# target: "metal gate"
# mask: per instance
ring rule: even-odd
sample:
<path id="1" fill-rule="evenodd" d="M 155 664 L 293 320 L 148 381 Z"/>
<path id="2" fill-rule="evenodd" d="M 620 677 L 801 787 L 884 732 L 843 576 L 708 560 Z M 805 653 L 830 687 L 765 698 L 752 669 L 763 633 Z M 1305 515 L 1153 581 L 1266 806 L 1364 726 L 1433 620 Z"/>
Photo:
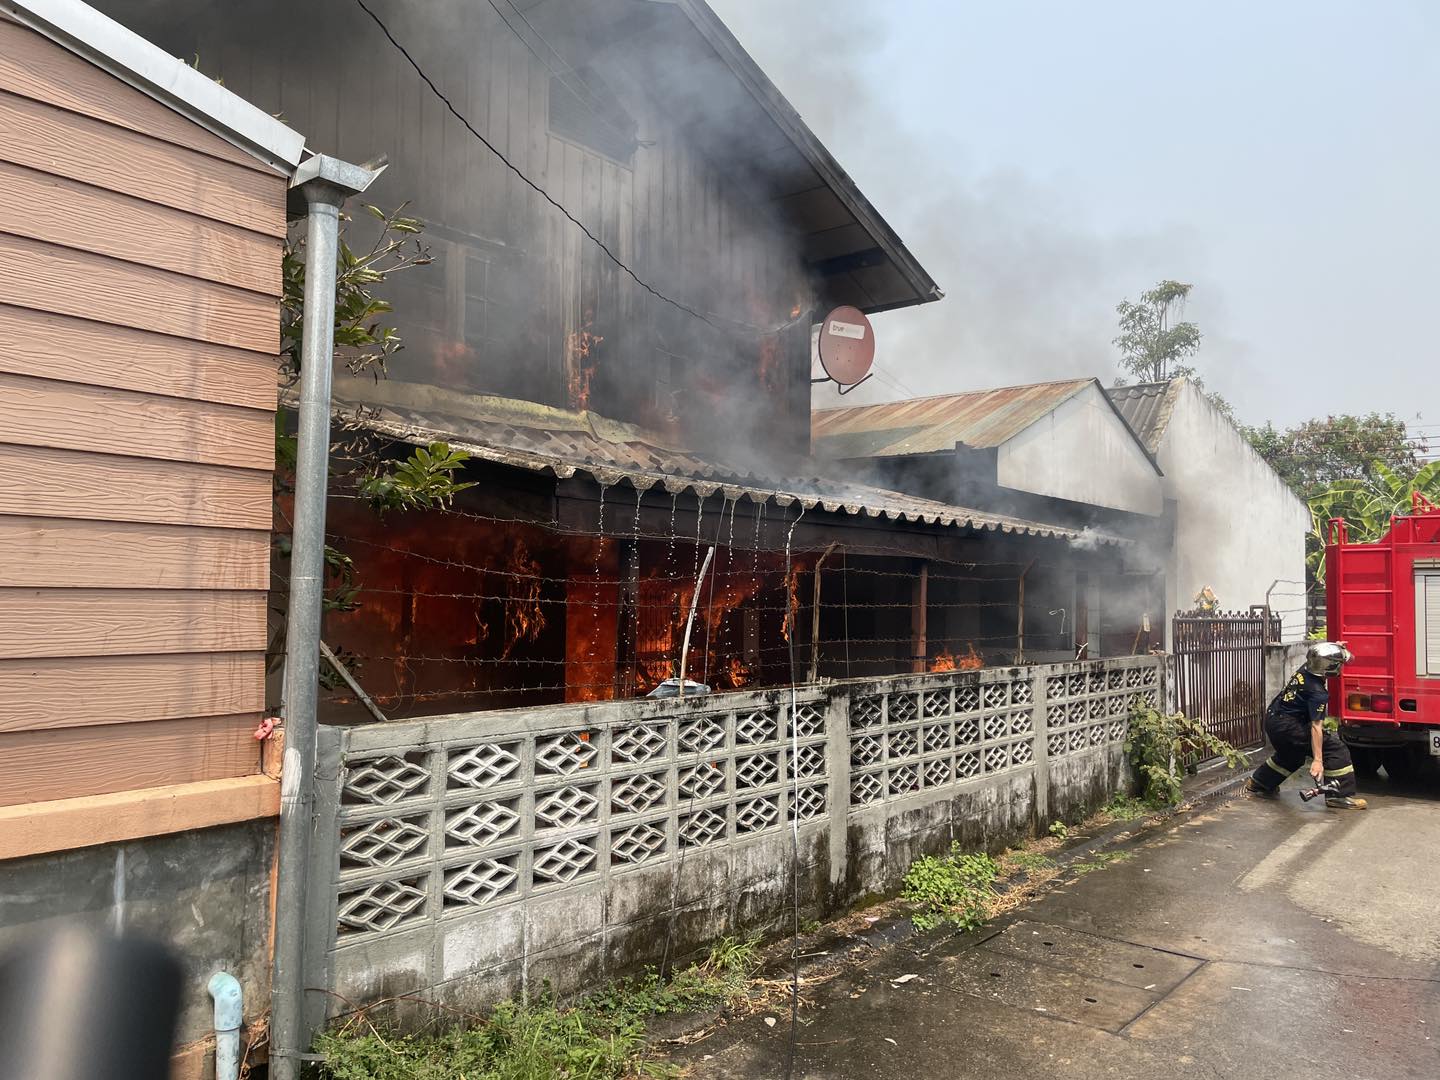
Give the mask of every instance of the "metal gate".
<path id="1" fill-rule="evenodd" d="M 1177 705 L 1186 715 L 1201 720 L 1209 732 L 1240 748 L 1255 747 L 1264 741 L 1262 726 L 1266 704 L 1264 697 L 1264 645 L 1280 639 L 1281 625 L 1279 617 L 1231 612 L 1191 612 L 1176 614 L 1173 625 Z"/>

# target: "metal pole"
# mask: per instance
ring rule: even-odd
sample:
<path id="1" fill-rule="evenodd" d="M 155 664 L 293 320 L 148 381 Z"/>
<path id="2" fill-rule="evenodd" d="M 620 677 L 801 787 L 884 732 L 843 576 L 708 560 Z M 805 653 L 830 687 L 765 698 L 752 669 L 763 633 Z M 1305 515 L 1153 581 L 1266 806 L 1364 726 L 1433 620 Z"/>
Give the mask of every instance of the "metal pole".
<path id="1" fill-rule="evenodd" d="M 686 670 L 691 632 L 698 602 L 700 589 L 715 553 L 715 547 L 711 546 L 707 551 L 697 577 L 685 629 L 679 667 L 679 690 L 678 695 L 682 700 L 686 695 Z"/>
<path id="2" fill-rule="evenodd" d="M 379 172 L 318 155 L 299 166 L 291 185 L 304 195 L 308 213 L 298 436 L 286 650 L 284 717 L 285 745 L 282 771 L 276 914 L 271 994 L 271 1076 L 278 1080 L 296 1080 L 309 1041 L 303 1000 L 307 877 L 315 795 L 314 775 L 324 572 L 325 522 L 328 471 L 339 211 L 348 196 L 366 189 Z"/>

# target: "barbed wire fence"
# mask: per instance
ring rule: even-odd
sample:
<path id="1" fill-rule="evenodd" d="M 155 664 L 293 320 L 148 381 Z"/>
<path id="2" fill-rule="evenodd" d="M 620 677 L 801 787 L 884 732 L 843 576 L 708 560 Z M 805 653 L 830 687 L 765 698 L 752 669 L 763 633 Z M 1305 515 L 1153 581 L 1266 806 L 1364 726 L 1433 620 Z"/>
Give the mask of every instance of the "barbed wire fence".
<path id="1" fill-rule="evenodd" d="M 678 677 L 684 618 L 700 589 L 685 676 L 719 691 L 789 686 L 791 649 L 799 652 L 803 674 L 814 659 L 826 677 L 856 677 L 1014 663 L 1019 650 L 1017 581 L 1027 572 L 1038 579 L 1064 560 L 995 557 L 968 562 L 927 561 L 924 631 L 914 630 L 919 558 L 845 550 L 817 570 L 824 547 L 796 545 L 787 573 L 781 536 L 800 510 L 753 503 L 740 512 L 741 498 L 691 498 L 686 520 L 678 521 L 679 495 L 671 498 L 670 528 L 656 527 L 653 503 L 641 514 L 642 491 L 619 512 L 603 498 L 586 522 L 452 507 L 379 518 L 359 495 L 332 494 L 330 543 L 355 561 L 355 600 L 327 615 L 327 641 L 368 698 L 388 713 L 463 711 L 555 702 L 644 696 L 665 679 Z M 1041 658 L 1064 658 L 1072 648 L 1062 622 L 1032 608 L 1028 640 Z M 330 707 L 343 710 L 362 701 L 341 682 L 327 695 Z M 705 550 L 716 550 L 707 574 L 699 573 Z"/>

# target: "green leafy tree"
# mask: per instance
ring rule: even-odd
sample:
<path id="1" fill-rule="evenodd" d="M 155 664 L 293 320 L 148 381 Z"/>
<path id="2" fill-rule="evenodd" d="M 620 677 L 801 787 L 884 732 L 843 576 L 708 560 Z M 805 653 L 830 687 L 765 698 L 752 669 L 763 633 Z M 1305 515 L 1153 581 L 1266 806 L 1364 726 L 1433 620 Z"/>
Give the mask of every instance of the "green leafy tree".
<path id="1" fill-rule="evenodd" d="M 1186 377 L 1199 382 L 1195 368 L 1184 362 L 1198 350 L 1202 335 L 1197 325 L 1182 319 L 1185 304 L 1193 285 L 1166 279 L 1141 295 L 1139 303 L 1124 299 L 1117 307 L 1120 333 L 1112 342 L 1121 352 L 1120 366 L 1125 373 L 1143 382 L 1158 382 L 1178 377 Z"/>
<path id="2" fill-rule="evenodd" d="M 1310 420 L 1282 431 L 1271 424 L 1243 429 L 1252 446 L 1302 499 L 1310 500 L 1338 480 L 1364 480 L 1370 477 L 1373 463 L 1378 462 L 1401 478 L 1410 478 L 1420 467 L 1419 447 L 1410 439 L 1405 422 L 1394 414 L 1373 412 L 1363 415 L 1335 415 Z"/>

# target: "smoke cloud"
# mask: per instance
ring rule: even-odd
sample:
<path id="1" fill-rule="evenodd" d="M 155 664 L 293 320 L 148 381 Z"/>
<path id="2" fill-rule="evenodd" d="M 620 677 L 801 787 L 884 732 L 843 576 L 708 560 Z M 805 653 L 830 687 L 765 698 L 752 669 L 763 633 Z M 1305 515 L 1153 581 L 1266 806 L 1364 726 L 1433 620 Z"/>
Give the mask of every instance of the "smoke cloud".
<path id="1" fill-rule="evenodd" d="M 844 401 L 850 403 L 1090 375 L 1108 380 L 1115 370 L 1115 304 L 1162 277 L 1184 273 L 1200 254 L 1197 237 L 1177 228 L 1127 235 L 1101 234 L 1065 190 L 1043 178 L 981 168 L 964 150 L 967 101 L 921 101 L 898 104 L 885 85 L 907 60 L 895 42 L 894 27 L 924 17 L 920 4 L 846 0 L 712 0 L 712 5 L 947 293 L 944 301 L 876 317 L 878 377 Z M 840 404 L 833 387 L 819 388 L 816 407 Z"/>

